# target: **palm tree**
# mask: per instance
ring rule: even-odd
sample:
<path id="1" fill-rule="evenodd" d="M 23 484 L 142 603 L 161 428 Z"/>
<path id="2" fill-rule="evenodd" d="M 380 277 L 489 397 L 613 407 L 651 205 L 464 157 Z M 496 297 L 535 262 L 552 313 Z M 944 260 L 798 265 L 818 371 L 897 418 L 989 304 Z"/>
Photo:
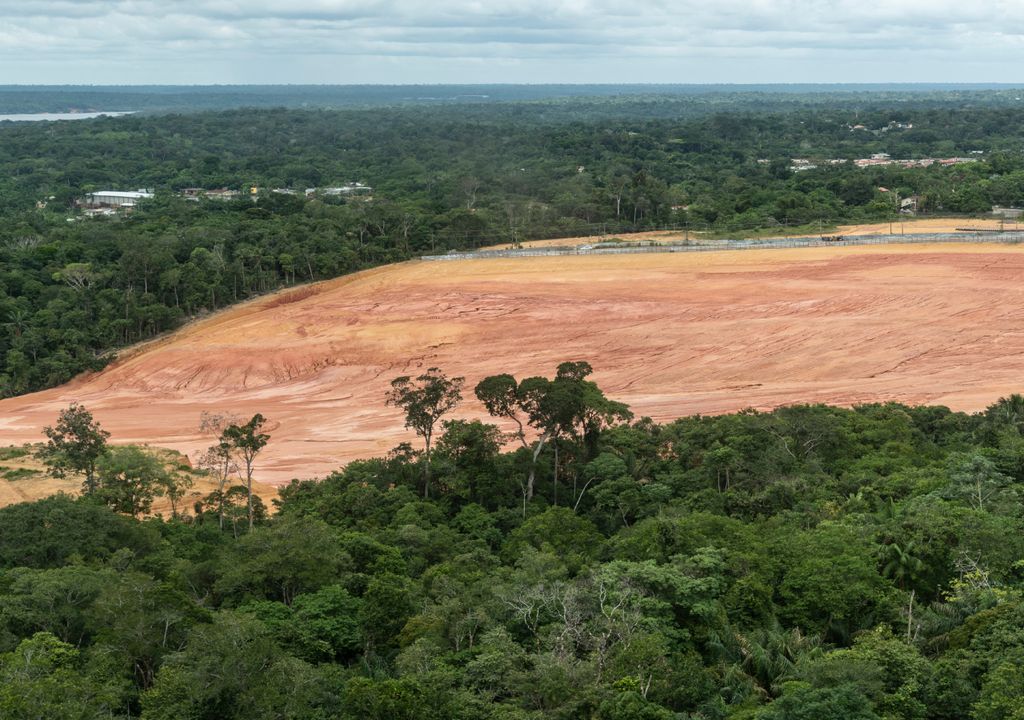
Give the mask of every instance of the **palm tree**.
<path id="1" fill-rule="evenodd" d="M 742 631 L 728 627 L 723 636 L 714 637 L 710 643 L 712 650 L 717 654 L 722 673 L 723 687 L 739 700 L 751 690 L 763 698 L 775 698 L 781 693 L 781 686 L 784 681 L 791 678 L 796 665 L 802 658 L 815 656 L 822 652 L 822 641 L 820 636 L 806 635 L 798 628 L 787 630 L 782 628 L 776 619 L 771 626 Z"/>
<path id="2" fill-rule="evenodd" d="M 27 310 L 20 307 L 16 307 L 8 312 L 8 321 L 4 325 L 9 328 L 15 337 L 20 337 L 25 329 L 27 329 L 29 320 L 31 313 Z"/>
<path id="3" fill-rule="evenodd" d="M 1010 396 L 1002 398 L 985 410 L 985 417 L 997 426 L 1006 425 L 1014 427 L 1019 431 L 1024 430 L 1024 395 L 1018 394 L 1011 394 Z"/>
<path id="4" fill-rule="evenodd" d="M 882 564 L 882 575 L 889 578 L 893 579 L 901 590 L 906 590 L 907 584 L 915 581 L 924 567 L 923 561 L 914 554 L 915 548 L 915 541 L 908 541 L 902 546 L 895 542 L 881 545 L 879 549 L 879 553 Z"/>

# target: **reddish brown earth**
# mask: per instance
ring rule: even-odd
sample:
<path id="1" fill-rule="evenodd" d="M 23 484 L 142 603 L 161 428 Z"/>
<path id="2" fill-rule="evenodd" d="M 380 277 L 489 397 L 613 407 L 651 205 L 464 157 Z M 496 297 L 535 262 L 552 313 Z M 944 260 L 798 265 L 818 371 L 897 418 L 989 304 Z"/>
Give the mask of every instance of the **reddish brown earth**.
<path id="1" fill-rule="evenodd" d="M 272 483 L 325 474 L 349 460 L 379 454 L 412 437 L 402 426 L 401 414 L 382 401 L 391 378 L 434 366 L 467 378 L 468 389 L 488 373 L 550 374 L 559 361 L 585 358 L 597 369 L 594 378 L 610 396 L 629 403 L 637 414 L 665 420 L 696 412 L 713 413 L 807 402 L 850 404 L 887 400 L 940 404 L 975 411 L 1024 385 L 1024 247 L 973 244 L 845 247 L 672 254 L 551 257 L 406 263 L 264 298 L 221 313 L 124 357 L 104 371 L 56 389 L 0 402 L 0 445 L 40 440 L 40 429 L 73 399 L 85 404 L 118 442 L 148 443 L 194 454 L 211 442 L 197 432 L 201 411 L 262 412 L 270 421 L 271 442 L 259 460 L 258 478 Z M 466 416 L 479 415 L 480 407 L 469 402 L 459 411 Z"/>

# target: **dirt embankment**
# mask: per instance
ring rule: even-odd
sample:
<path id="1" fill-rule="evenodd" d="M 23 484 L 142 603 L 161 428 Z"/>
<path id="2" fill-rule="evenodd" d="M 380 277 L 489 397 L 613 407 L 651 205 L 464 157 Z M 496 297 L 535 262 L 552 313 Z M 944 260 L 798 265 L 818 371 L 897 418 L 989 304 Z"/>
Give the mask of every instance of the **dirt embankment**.
<path id="1" fill-rule="evenodd" d="M 281 485 L 294 477 L 322 476 L 351 459 L 383 453 L 410 436 L 398 411 L 383 404 L 390 379 L 434 366 L 467 378 L 467 389 L 489 373 L 548 374 L 564 359 L 587 359 L 596 369 L 595 379 L 611 396 L 629 403 L 637 414 L 666 420 L 694 412 L 713 413 L 801 402 L 858 403 L 885 400 L 943 404 L 974 411 L 1021 387 L 1024 370 L 1024 288 L 1024 248 L 991 244 L 838 247 L 646 255 L 551 257 L 408 263 L 327 282 L 287 297 L 271 296 L 222 312 L 115 362 L 104 371 L 52 390 L 0 402 L 0 445 L 40 441 L 40 430 L 72 400 L 85 404 L 118 442 L 172 447 L 193 457 L 212 442 L 197 431 L 201 411 L 261 412 L 270 420 L 271 441 L 257 462 L 259 480 Z M 482 418 L 481 407 L 468 400 L 457 414 Z"/>

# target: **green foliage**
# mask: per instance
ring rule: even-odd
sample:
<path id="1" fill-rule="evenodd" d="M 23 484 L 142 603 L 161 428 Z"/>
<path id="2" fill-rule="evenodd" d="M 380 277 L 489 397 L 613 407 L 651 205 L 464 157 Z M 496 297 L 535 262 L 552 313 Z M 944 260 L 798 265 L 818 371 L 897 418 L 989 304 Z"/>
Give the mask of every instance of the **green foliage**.
<path id="1" fill-rule="evenodd" d="M 1011 399 L 975 416 L 889 404 L 847 409 L 813 406 L 684 419 L 662 426 L 645 419 L 632 423 L 590 383 L 584 363 L 568 363 L 554 379 L 494 379 L 497 396 L 507 392 L 525 431 L 515 449 L 504 453 L 495 427 L 459 418 L 447 421 L 437 447 L 431 497 L 422 499 L 420 456 L 407 447 L 380 458 L 353 463 L 319 482 L 297 480 L 282 492 L 275 513 L 244 533 L 246 488 L 239 485 L 223 527 L 213 511 L 182 519 L 137 519 L 140 483 L 157 472 L 151 458 L 132 448 L 111 449 L 98 463 L 98 492 L 76 501 L 62 496 L 0 509 L 0 709 L 5 717 L 46 717 L 241 718 L 598 718 L 860 718 L 864 720 L 1019 720 L 1024 645 L 1024 520 L 1012 501 L 1020 436 Z M 577 484 L 573 505 L 547 505 L 557 446 L 564 488 Z M 532 467 L 544 490 L 524 505 L 520 493 Z M 543 453 L 524 434 L 557 427 Z M 99 501 L 116 488 L 116 506 L 120 515 Z M 539 411 L 556 423 L 532 428 Z M 259 415 L 249 425 L 259 445 Z"/>
<path id="2" fill-rule="evenodd" d="M 577 515 L 570 508 L 550 508 L 542 513 L 529 518 L 512 532 L 503 551 L 506 556 L 514 560 L 526 545 L 555 554 L 563 560 L 571 571 L 575 572 L 582 568 L 587 561 L 596 557 L 601 548 L 603 538 L 591 521 Z"/>
<path id="3" fill-rule="evenodd" d="M 239 614 L 225 612 L 218 615 L 214 624 L 196 627 L 183 651 L 169 657 L 155 684 L 143 696 L 141 716 L 147 720 L 238 718 L 316 717 L 339 710 L 329 687 L 314 668 L 284 653 L 270 638 L 268 632 L 258 621 Z"/>
<path id="4" fill-rule="evenodd" d="M 299 594 L 315 591 L 330 584 L 347 564 L 349 560 L 333 531 L 322 522 L 306 520 L 292 520 L 277 523 L 267 528 L 260 528 L 242 537 L 224 560 L 224 569 L 216 585 L 217 592 L 226 599 L 233 602 L 262 597 L 278 600 L 289 606 Z"/>
<path id="5" fill-rule="evenodd" d="M 128 717 L 126 713 L 127 687 L 116 678 L 103 677 L 95 667 L 90 667 L 75 646 L 61 641 L 49 633 L 39 632 L 24 640 L 12 652 L 0 654 L 0 716 L 14 720 L 41 718 L 56 720 L 94 720 Z"/>
<path id="6" fill-rule="evenodd" d="M 850 686 L 840 686 L 835 688 L 817 689 L 798 684 L 788 688 L 782 697 L 755 715 L 758 720 L 879 720 L 880 716 L 874 712 L 868 699 L 854 688 Z"/>
<path id="7" fill-rule="evenodd" d="M 1024 669 L 1020 662 L 1007 661 L 998 665 L 986 676 L 981 689 L 981 697 L 974 706 L 974 717 L 978 720 L 1024 720 Z"/>
<path id="8" fill-rule="evenodd" d="M 159 544 L 159 535 L 152 529 L 115 514 L 108 509 L 87 499 L 75 500 L 62 494 L 31 503 L 23 503 L 0 508 L 0 567 L 8 568 L 17 567 L 47 568 L 58 567 L 82 558 L 105 560 L 121 549 L 129 549 L 133 554 L 142 556 L 154 552 Z"/>
<path id="9" fill-rule="evenodd" d="M 48 440 L 40 455 L 55 477 L 64 477 L 68 474 L 79 474 L 84 477 L 83 490 L 87 493 L 95 492 L 97 463 L 107 451 L 106 441 L 110 434 L 103 430 L 86 408 L 74 402 L 69 407 L 61 411 L 55 426 L 43 428 Z"/>
<path id="10" fill-rule="evenodd" d="M 98 497 L 113 511 L 137 517 L 150 511 L 153 501 L 156 496 L 165 492 L 170 480 L 169 474 L 160 460 L 141 448 L 130 446 L 113 447 L 99 462 L 97 468 L 99 479 Z"/>
<path id="11" fill-rule="evenodd" d="M 409 376 L 401 376 L 392 380 L 391 389 L 386 396 L 386 403 L 400 408 L 405 411 L 405 426 L 411 429 L 425 441 L 424 467 L 424 498 L 428 498 L 430 493 L 431 463 L 431 442 L 437 422 L 461 402 L 461 392 L 464 381 L 463 377 L 448 378 L 439 368 L 431 367 L 414 379 Z"/>
<path id="12" fill-rule="evenodd" d="M 251 532 L 258 517 L 252 489 L 252 483 L 255 457 L 266 445 L 270 438 L 269 434 L 261 432 L 266 421 L 262 414 L 257 413 L 248 422 L 241 425 L 231 424 L 224 428 L 221 434 L 219 446 L 226 453 L 236 455 L 244 472 L 248 526 Z M 217 498 L 218 508 L 222 508 L 225 502 Z"/>

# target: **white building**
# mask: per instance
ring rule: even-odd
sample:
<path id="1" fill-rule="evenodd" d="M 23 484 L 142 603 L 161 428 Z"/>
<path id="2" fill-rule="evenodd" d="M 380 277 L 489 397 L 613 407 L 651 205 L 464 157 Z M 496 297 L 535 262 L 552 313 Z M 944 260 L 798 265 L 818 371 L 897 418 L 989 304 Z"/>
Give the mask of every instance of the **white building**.
<path id="1" fill-rule="evenodd" d="M 354 194 L 368 194 L 372 192 L 373 188 L 360 182 L 351 182 L 345 185 L 337 187 L 309 188 L 305 191 L 307 196 L 318 194 L 325 196 L 340 196 Z"/>
<path id="2" fill-rule="evenodd" d="M 153 197 L 153 193 L 146 190 L 126 191 L 104 190 L 86 195 L 86 204 L 91 207 L 134 207 L 140 199 L 147 199 Z"/>

